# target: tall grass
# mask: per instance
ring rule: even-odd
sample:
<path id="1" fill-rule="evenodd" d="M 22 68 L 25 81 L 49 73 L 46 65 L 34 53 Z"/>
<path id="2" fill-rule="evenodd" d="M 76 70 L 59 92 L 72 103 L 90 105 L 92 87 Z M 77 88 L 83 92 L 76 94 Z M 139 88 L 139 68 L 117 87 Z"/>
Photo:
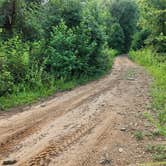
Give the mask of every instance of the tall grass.
<path id="1" fill-rule="evenodd" d="M 159 129 L 160 133 L 166 136 L 166 56 L 162 55 L 162 56 L 152 51 L 151 49 L 147 48 L 145 49 L 144 49 L 136 51 L 130 51 L 129 55 L 131 59 L 138 63 L 146 68 L 154 79 L 154 82 L 151 89 L 151 93 L 153 100 L 152 106 L 154 107 L 156 117 L 148 116 L 149 118 L 158 129 Z"/>

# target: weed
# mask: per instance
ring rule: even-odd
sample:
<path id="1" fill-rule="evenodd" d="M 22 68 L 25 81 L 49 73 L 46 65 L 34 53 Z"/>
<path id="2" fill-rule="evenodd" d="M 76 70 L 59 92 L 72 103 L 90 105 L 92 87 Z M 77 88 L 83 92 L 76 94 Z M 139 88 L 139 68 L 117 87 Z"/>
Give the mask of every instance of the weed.
<path id="1" fill-rule="evenodd" d="M 134 134 L 135 137 L 137 141 L 139 141 L 143 140 L 144 135 L 142 131 L 136 131 Z"/>
<path id="2" fill-rule="evenodd" d="M 158 161 L 166 161 L 166 146 L 164 145 L 159 145 L 161 144 L 157 145 L 147 145 L 146 147 L 146 151 L 152 153 L 153 155 L 152 154 L 153 160 Z"/>

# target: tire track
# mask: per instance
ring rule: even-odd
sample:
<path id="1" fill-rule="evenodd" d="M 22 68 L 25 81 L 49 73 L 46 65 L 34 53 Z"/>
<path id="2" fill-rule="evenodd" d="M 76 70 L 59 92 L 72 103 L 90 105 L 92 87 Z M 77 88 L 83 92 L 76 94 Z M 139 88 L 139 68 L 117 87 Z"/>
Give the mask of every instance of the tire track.
<path id="1" fill-rule="evenodd" d="M 97 124 L 98 123 L 88 123 L 88 125 L 84 125 L 77 129 L 75 132 L 68 134 L 65 136 L 61 138 L 57 141 L 53 141 L 51 144 L 42 151 L 28 161 L 24 163 L 19 164 L 19 166 L 24 166 L 22 165 L 29 166 L 48 166 L 51 161 L 51 158 L 54 157 L 55 157 L 61 154 L 66 150 L 72 145 L 75 143 L 81 138 L 90 132 Z"/>
<path id="2" fill-rule="evenodd" d="M 4 156 L 11 152 L 12 152 L 12 147 L 13 147 L 20 142 L 25 138 L 33 134 L 39 130 L 41 130 L 42 126 L 43 126 L 51 120 L 51 119 L 54 120 L 68 112 L 69 112 L 84 103 L 89 102 L 92 100 L 101 93 L 104 93 L 109 90 L 115 87 L 116 86 L 118 86 L 120 80 L 118 79 L 114 79 L 116 80 L 111 80 L 106 86 L 101 89 L 97 90 L 94 94 L 89 95 L 89 93 L 87 96 L 87 92 L 84 92 L 74 98 L 73 98 L 65 103 L 63 103 L 63 107 L 61 104 L 56 107 L 53 109 L 58 111 L 55 114 L 54 112 L 54 116 L 52 119 L 52 115 L 51 113 L 51 118 L 49 114 L 36 122 L 30 123 L 32 125 L 25 126 L 25 127 L 18 130 L 13 134 L 12 134 L 7 138 L 6 138 L 0 142 L 0 159 Z M 93 90 L 95 90 L 97 89 L 93 88 Z M 50 113 L 50 111 L 48 112 Z"/>

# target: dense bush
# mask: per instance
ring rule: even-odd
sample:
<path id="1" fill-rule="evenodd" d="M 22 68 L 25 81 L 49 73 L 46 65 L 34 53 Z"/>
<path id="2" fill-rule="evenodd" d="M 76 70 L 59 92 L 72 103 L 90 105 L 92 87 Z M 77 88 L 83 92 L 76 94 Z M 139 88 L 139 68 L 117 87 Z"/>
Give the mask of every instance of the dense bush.
<path id="1" fill-rule="evenodd" d="M 13 38 L 8 40 L 9 41 L 5 41 L 1 47 L 2 53 L 3 51 L 4 56 L 7 60 L 6 61 L 6 67 L 11 74 L 13 78 L 15 83 L 17 83 L 23 80 L 25 75 L 28 69 L 29 63 L 29 47 L 27 43 L 23 43 L 19 37 L 17 36 Z"/>
<path id="2" fill-rule="evenodd" d="M 51 37 L 49 43 L 48 42 L 48 47 L 46 50 L 46 54 L 48 57 L 46 62 L 47 68 L 55 77 L 56 79 L 63 78 L 71 78 L 76 68 L 77 62 L 77 56 L 78 52 L 76 48 L 76 36 L 73 31 L 73 30 L 67 27 L 64 22 L 60 22 L 59 26 L 53 28 L 53 32 L 51 33 Z"/>
<path id="3" fill-rule="evenodd" d="M 148 45 L 149 43 L 151 45 L 153 42 L 153 46 L 157 52 L 161 53 L 165 53 L 166 51 L 166 35 L 165 35 L 161 33 L 161 34 L 157 36 L 154 38 L 153 37 L 153 36 L 150 37 L 148 41 Z"/>
<path id="4" fill-rule="evenodd" d="M 166 25 L 165 21 L 166 17 L 166 5 L 165 0 L 139 0 L 138 6 L 139 6 L 140 13 L 140 17 L 139 24 L 142 28 L 143 29 L 148 29 L 150 32 L 150 36 L 149 34 L 147 45 L 153 46 L 159 53 L 164 53 L 166 50 Z"/>
<path id="5" fill-rule="evenodd" d="M 81 1 L 79 0 L 67 0 L 69 1 L 63 0 L 50 0 L 48 4 L 47 2 L 43 8 L 42 13 L 44 9 L 44 11 L 45 15 L 43 19 L 44 20 L 42 26 L 43 24 L 43 29 L 44 29 L 46 33 L 45 34 L 46 37 L 50 36 L 50 32 L 52 29 L 52 27 L 59 25 L 62 19 L 64 20 L 66 25 L 70 28 L 74 27 L 79 26 L 80 23 L 82 19 L 82 15 L 83 5 Z"/>
<path id="6" fill-rule="evenodd" d="M 134 34 L 131 46 L 131 49 L 136 50 L 140 49 L 144 47 L 145 47 L 146 43 L 145 45 L 146 39 L 147 39 L 149 35 L 149 31 L 145 29 L 146 30 L 143 30 L 139 31 Z"/>
<path id="7" fill-rule="evenodd" d="M 0 96 L 2 96 L 6 94 L 7 93 L 11 92 L 13 87 L 13 77 L 12 77 L 10 72 L 8 71 L 7 66 L 7 59 L 3 53 L 1 49 L 0 51 L 0 72 L 1 70 L 0 77 Z"/>

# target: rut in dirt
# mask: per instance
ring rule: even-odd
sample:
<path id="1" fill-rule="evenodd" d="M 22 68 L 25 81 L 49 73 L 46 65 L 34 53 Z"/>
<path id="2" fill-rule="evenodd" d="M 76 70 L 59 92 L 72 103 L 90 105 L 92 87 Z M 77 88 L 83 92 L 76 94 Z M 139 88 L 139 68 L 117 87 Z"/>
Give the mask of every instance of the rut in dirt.
<path id="1" fill-rule="evenodd" d="M 56 166 L 99 166 L 103 165 L 101 157 L 106 155 L 109 161 L 107 164 L 122 166 L 128 165 L 131 163 L 141 162 L 150 160 L 149 156 L 145 154 L 138 158 L 138 153 L 142 153 L 143 149 L 137 149 L 137 143 L 131 133 L 139 127 L 141 128 L 146 121 L 141 116 L 149 103 L 148 91 L 150 80 L 148 76 L 144 70 L 132 62 L 125 56 L 120 56 L 116 58 L 112 71 L 108 75 L 101 79 L 75 89 L 71 91 L 57 94 L 57 96 L 52 99 L 31 107 L 31 108 L 23 112 L 18 112 L 14 115 L 6 116 L 0 119 L 0 160 L 2 165 L 13 160 L 13 165 L 23 166 L 26 165 L 45 166 L 49 165 Z"/>

